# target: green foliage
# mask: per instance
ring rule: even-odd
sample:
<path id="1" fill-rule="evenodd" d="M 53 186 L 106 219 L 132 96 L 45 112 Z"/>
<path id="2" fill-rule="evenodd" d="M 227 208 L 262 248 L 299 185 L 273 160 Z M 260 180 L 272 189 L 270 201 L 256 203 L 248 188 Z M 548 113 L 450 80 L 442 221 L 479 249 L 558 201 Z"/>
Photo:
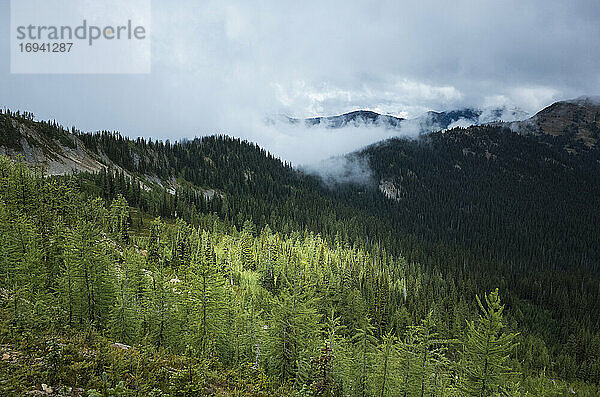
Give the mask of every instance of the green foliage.
<path id="1" fill-rule="evenodd" d="M 241 263 L 249 272 L 257 269 L 264 287 L 276 295 L 281 279 L 271 255 L 253 246 L 256 233 L 267 226 L 282 237 L 297 233 L 315 233 L 332 248 L 359 248 L 375 258 L 363 267 L 340 267 L 327 270 L 342 272 L 338 285 L 343 303 L 336 308 L 345 319 L 370 316 L 378 336 L 385 334 L 393 321 L 402 321 L 404 327 L 424 317 L 436 301 L 440 310 L 452 313 L 453 321 L 441 320 L 440 331 L 459 334 L 468 315 L 475 309 L 470 298 L 478 292 L 500 287 L 509 309 L 507 320 L 518 323 L 525 339 L 529 334 L 542 340 L 548 355 L 547 360 L 526 360 L 525 370 L 533 375 L 546 366 L 564 378 L 596 381 L 599 375 L 597 350 L 584 347 L 600 333 L 600 294 L 598 272 L 600 235 L 596 232 L 598 223 L 600 150 L 587 147 L 574 138 L 517 134 L 497 126 L 482 126 L 431 134 L 419 140 L 394 139 L 364 149 L 354 156 L 368 161 L 376 183 L 370 185 L 336 184 L 326 186 L 318 178 L 294 169 L 252 143 L 225 136 L 214 136 L 179 142 L 164 142 L 142 139 L 132 140 L 112 132 L 70 134 L 54 122 L 34 122 L 32 114 L 7 111 L 0 115 L 0 134 L 8 147 L 20 140 L 20 127 L 35 129 L 44 139 L 38 146 L 48 150 L 58 142 L 67 146 L 79 139 L 92 152 L 109 158 L 113 163 L 95 174 L 79 173 L 66 187 L 117 205 L 105 221 L 123 232 L 113 240 L 118 244 L 130 234 L 149 233 L 144 221 L 158 215 L 169 223 L 174 217 L 206 230 L 217 226 L 223 234 L 242 229 L 248 237 L 237 241 L 235 265 Z M 47 220 L 71 210 L 63 207 L 62 212 L 39 210 L 42 260 L 48 272 L 60 272 L 60 245 L 45 237 L 55 233 L 46 226 L 66 229 Z M 14 178 L 12 194 L 20 198 L 25 210 L 33 211 L 70 202 L 59 192 L 46 202 L 34 207 L 31 193 L 37 189 Z M 189 262 L 190 249 L 185 232 L 180 233 L 178 260 Z M 378 188 L 381 181 L 391 182 L 398 191 L 397 200 L 388 200 Z M 389 256 L 404 258 L 415 270 L 389 266 Z M 124 227 L 121 195 L 134 209 Z M 577 151 L 577 156 L 564 151 L 566 144 Z M 57 278 L 48 274 L 44 276 L 50 285 Z M 406 313 L 394 313 L 397 306 L 405 307 Z M 319 265 L 328 258 L 318 256 Z M 401 298 L 392 290 L 402 290 Z"/>
<path id="2" fill-rule="evenodd" d="M 121 196 L 109 201 L 80 192 L 76 177 L 45 178 L 20 163 L 0 157 L 0 346 L 8 356 L 7 365 L 0 366 L 0 389 L 7 394 L 22 394 L 43 384 L 105 395 L 289 395 L 294 394 L 335 396 L 450 395 L 487 392 L 550 393 L 549 378 L 530 369 L 551 364 L 551 351 L 529 331 L 521 348 L 512 349 L 518 340 L 507 330 L 516 328 L 514 312 L 509 326 L 496 291 L 485 298 L 485 306 L 477 299 L 482 314 L 464 328 L 465 320 L 476 314 L 458 290 L 473 291 L 470 278 L 452 278 L 435 269 L 427 269 L 379 246 L 377 250 L 351 244 L 340 235 L 332 241 L 306 230 L 287 234 L 246 221 L 243 230 L 210 214 L 197 214 L 197 225 L 167 218 L 144 219 L 139 228 L 132 225 L 130 214 L 135 213 Z M 597 347 L 598 335 L 574 335 L 570 343 L 588 360 L 598 353 L 584 350 L 584 343 Z M 569 387 L 594 391 L 594 385 L 557 380 L 559 392 Z M 581 378 L 594 376 L 594 361 L 589 361 L 588 372 Z M 555 367 L 570 369 L 576 367 L 563 361 Z M 456 349 L 455 339 L 463 340 L 462 349 Z"/>
<path id="3" fill-rule="evenodd" d="M 449 395 L 454 391 L 450 381 L 451 374 L 448 370 L 451 366 L 450 362 L 446 355 L 448 347 L 452 347 L 452 342 L 439 339 L 439 334 L 435 331 L 433 315 L 431 311 L 418 325 L 408 327 L 403 342 L 399 345 L 402 361 L 401 375 L 403 382 L 399 388 L 407 395 Z"/>
<path id="4" fill-rule="evenodd" d="M 513 372 L 508 365 L 508 360 L 511 352 L 515 346 L 515 341 L 516 334 L 504 332 L 506 326 L 503 321 L 502 313 L 505 307 L 500 304 L 498 289 L 485 296 L 485 307 L 477 295 L 476 300 L 482 312 L 476 323 L 474 321 L 468 322 L 468 329 L 466 339 L 463 346 L 463 356 L 461 364 L 462 377 L 462 388 L 468 395 L 484 397 L 502 392 L 504 386 L 510 378 Z"/>
<path id="5" fill-rule="evenodd" d="M 353 339 L 356 346 L 356 351 L 357 375 L 358 385 L 355 387 L 360 396 L 367 396 L 369 385 L 368 381 L 372 366 L 373 366 L 372 359 L 377 341 L 373 335 L 374 329 L 368 318 L 366 318 L 362 328 L 358 328 Z"/>

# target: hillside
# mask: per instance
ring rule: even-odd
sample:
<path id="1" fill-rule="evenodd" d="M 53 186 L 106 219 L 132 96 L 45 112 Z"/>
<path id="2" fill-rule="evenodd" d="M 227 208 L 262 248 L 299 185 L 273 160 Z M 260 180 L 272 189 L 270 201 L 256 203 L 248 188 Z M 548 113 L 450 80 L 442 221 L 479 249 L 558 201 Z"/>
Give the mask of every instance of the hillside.
<path id="1" fill-rule="evenodd" d="M 3 226 L 2 301 L 4 350 L 13 364 L 4 371 L 20 371 L 12 390 L 32 390 L 32 381 L 26 375 L 23 342 L 11 329 L 35 329 L 34 357 L 46 357 L 52 330 L 67 349 L 81 349 L 63 364 L 64 377 L 39 368 L 34 382 L 83 387 L 83 364 L 105 369 L 107 382 L 100 368 L 86 382 L 84 387 L 116 387 L 121 379 L 128 390 L 156 388 L 174 395 L 180 384 L 227 396 L 226 388 L 256 395 L 288 395 L 303 388 L 355 395 L 364 387 L 368 396 L 382 388 L 380 366 L 386 346 L 394 352 L 388 386 L 415 391 L 423 373 L 411 372 L 406 379 L 399 371 L 422 346 L 422 332 L 438 333 L 440 339 L 461 344 L 442 343 L 435 361 L 426 362 L 426 374 L 441 374 L 423 385 L 432 393 L 457 393 L 469 380 L 454 381 L 456 365 L 472 365 L 463 350 L 470 342 L 466 320 L 476 319 L 480 309 L 474 299 L 498 288 L 505 307 L 506 334 L 520 333 L 506 363 L 520 374 L 521 384 L 503 374 L 504 386 L 535 394 L 542 388 L 592 390 L 600 374 L 600 310 L 598 234 L 600 190 L 598 150 L 573 136 L 516 131 L 508 125 L 474 126 L 429 134 L 416 140 L 392 139 L 355 152 L 348 161 L 363 159 L 370 169 L 371 182 L 322 184 L 318 177 L 300 172 L 253 144 L 221 135 L 174 143 L 134 140 L 109 132 L 89 134 L 34 120 L 28 115 L 1 114 L 2 149 L 16 159 L 21 152 L 30 166 L 59 163 L 83 172 L 47 178 L 25 171 L 25 165 L 2 158 L 0 215 Z M 168 364 L 138 368 L 135 382 L 116 369 L 151 348 Z M 116 342 L 134 347 L 123 363 L 115 354 L 85 356 L 85 348 L 99 353 Z M 329 362 L 330 352 L 322 342 L 334 347 L 331 380 L 319 381 L 316 358 Z M 361 353 L 371 361 L 365 382 L 355 384 L 360 372 Z M 86 295 L 85 270 L 92 270 L 96 298 Z M 199 298 L 197 292 L 206 287 L 214 294 L 212 304 Z M 223 367 L 240 381 L 229 383 L 217 375 Z M 103 334 L 92 343 L 80 341 L 82 332 Z M 283 335 L 293 335 L 293 350 L 282 348 Z M 169 372 L 152 384 L 147 371 Z M 80 296 L 69 304 L 72 281 Z M 367 347 L 361 351 L 356 334 L 362 335 Z M 55 317 L 41 315 L 50 309 L 58 311 Z M 28 245 L 19 245 L 19 236 L 27 236 Z M 74 150 L 81 154 L 78 161 L 70 156 Z M 79 163 L 94 164 L 93 168 L 77 167 Z M 211 374 L 200 382 L 200 372 Z M 545 374 L 559 379 L 552 384 Z"/>
<path id="2" fill-rule="evenodd" d="M 464 389 L 480 390 L 481 382 L 463 367 L 482 372 L 491 378 L 486 388 L 539 395 L 543 390 L 562 395 L 572 389 L 586 396 L 597 392 L 597 386 L 580 381 L 581 375 L 564 372 L 562 363 L 553 368 L 563 379 L 550 379 L 544 371 L 551 357 L 543 342 L 522 326 L 523 336 L 517 335 L 514 320 L 505 321 L 498 290 L 485 295 L 480 318 L 475 305 L 465 302 L 460 291 L 476 294 L 460 277 L 445 277 L 382 251 L 366 251 L 339 240 L 332 244 L 309 232 L 284 235 L 266 227 L 258 231 L 248 220 L 240 230 L 208 214 L 201 215 L 198 228 L 179 219 L 171 224 L 158 219 L 129 223 L 133 210 L 120 195 L 110 202 L 81 194 L 73 186 L 74 177 L 64 179 L 44 178 L 27 170 L 25 165 L 0 156 L 0 306 L 1 392 L 6 395 L 66 395 L 83 396 L 151 395 L 286 396 L 298 394 L 317 395 L 388 395 L 405 394 L 460 395 Z M 484 332 L 495 335 L 488 343 L 495 353 L 480 344 Z M 483 355 L 496 364 L 489 371 L 478 358 Z M 596 370 L 587 360 L 580 366 L 589 372 Z M 467 318 L 475 321 L 465 328 Z"/>
<path id="3" fill-rule="evenodd" d="M 596 98 L 583 97 L 574 100 L 558 102 L 551 105 L 537 113 L 534 117 L 524 122 L 518 123 L 518 128 L 528 133 L 539 134 L 547 134 L 552 136 L 565 138 L 577 145 L 578 141 L 582 143 L 588 148 L 595 148 L 600 137 L 600 100 Z M 567 144 L 566 149 L 573 153 L 577 152 L 577 149 Z"/>
<path id="4" fill-rule="evenodd" d="M 594 248 L 600 241 L 600 235 L 595 232 L 600 216 L 597 210 L 600 204 L 600 153 L 590 140 L 581 139 L 581 134 L 590 133 L 588 138 L 593 139 L 594 124 L 590 122 L 599 108 L 590 107 L 588 102 L 557 103 L 520 124 L 516 134 L 514 123 L 453 129 L 445 132 L 432 133 L 417 140 L 392 139 L 369 147 L 353 155 L 368 162 L 380 192 L 395 204 L 391 214 L 398 228 L 418 234 L 426 246 L 435 241 L 475 252 L 476 256 L 502 258 L 502 262 L 531 268 L 560 267 L 566 269 L 583 268 L 597 273 L 600 256 Z M 561 134 L 556 133 L 562 125 L 572 125 L 575 113 L 581 117 L 580 134 L 571 134 L 565 128 Z M 540 123 L 534 133 L 524 128 L 534 122 Z M 552 128 L 545 127 L 551 119 L 556 121 Z"/>
<path id="5" fill-rule="evenodd" d="M 55 123 L 42 123 L 34 122 L 32 115 L 27 114 L 14 118 L 6 114 L 0 113 L 0 155 L 4 154 L 14 158 L 21 154 L 27 163 L 33 165 L 43 165 L 48 175 L 63 175 L 73 171 L 96 172 L 100 171 L 103 166 L 101 157 L 89 151 L 80 139 Z"/>

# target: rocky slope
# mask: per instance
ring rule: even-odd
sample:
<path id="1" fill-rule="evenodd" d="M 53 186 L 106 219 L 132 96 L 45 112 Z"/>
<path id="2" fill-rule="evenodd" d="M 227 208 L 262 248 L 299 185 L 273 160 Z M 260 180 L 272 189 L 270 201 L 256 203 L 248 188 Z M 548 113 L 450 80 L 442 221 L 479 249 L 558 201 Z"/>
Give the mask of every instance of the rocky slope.
<path id="1" fill-rule="evenodd" d="M 600 138 L 600 98 L 583 97 L 574 100 L 557 102 L 545 108 L 528 120 L 511 125 L 512 128 L 517 127 L 520 132 L 536 134 L 536 135 L 545 134 L 557 137 L 562 137 L 581 142 L 588 148 L 596 147 L 597 143 Z"/>
<path id="2" fill-rule="evenodd" d="M 59 125 L 55 122 L 35 121 L 32 114 L 0 112 L 0 155 L 6 155 L 14 159 L 21 157 L 31 166 L 42 168 L 46 175 L 64 175 L 79 172 L 99 173 L 103 169 L 111 169 L 132 177 L 132 172 L 126 169 L 123 165 L 112 160 L 99 148 L 91 148 L 84 143 L 83 138 L 91 136 L 75 130 L 69 131 Z M 174 177 L 160 178 L 151 173 L 136 173 L 136 178 L 140 181 L 142 189 L 149 190 L 153 184 L 165 188 L 167 192 L 173 194 L 177 185 Z M 212 196 L 215 191 L 208 191 L 204 193 Z"/>
<path id="3" fill-rule="evenodd" d="M 13 117 L 7 114 L 0 114 L 0 135 L 2 139 L 0 143 L 0 155 L 7 155 L 12 158 L 22 155 L 27 163 L 37 166 L 43 166 L 48 175 L 60 175 L 80 171 L 97 172 L 108 165 L 105 158 L 88 150 L 78 136 L 67 131 L 55 124 L 45 123 L 37 123 L 25 117 Z"/>

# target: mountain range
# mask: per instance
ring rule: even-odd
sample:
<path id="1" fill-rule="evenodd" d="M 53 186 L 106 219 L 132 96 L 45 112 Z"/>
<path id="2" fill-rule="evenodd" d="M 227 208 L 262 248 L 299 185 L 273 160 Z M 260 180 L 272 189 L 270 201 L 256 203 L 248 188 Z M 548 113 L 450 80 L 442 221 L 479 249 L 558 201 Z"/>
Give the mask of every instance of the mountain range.
<path id="1" fill-rule="evenodd" d="M 53 121 L 36 121 L 32 114 L 4 111 L 0 115 L 0 152 L 53 176 L 48 181 L 62 181 L 63 185 L 48 185 L 66 195 L 96 199 L 110 207 L 111 220 L 125 201 L 131 208 L 121 221 L 130 225 L 137 224 L 141 243 L 159 229 L 146 230 L 150 217 L 159 217 L 184 229 L 182 221 L 222 236 L 225 229 L 241 241 L 219 251 L 219 257 L 256 266 L 278 266 L 281 258 L 292 257 L 310 244 L 320 255 L 301 264 L 303 269 L 329 264 L 314 284 L 321 296 L 337 296 L 345 320 L 356 315 L 348 302 L 358 299 L 349 286 L 367 297 L 369 308 L 364 315 L 375 319 L 380 337 L 389 323 L 401 328 L 417 323 L 429 313 L 440 321 L 440 334 L 452 336 L 461 335 L 468 312 L 477 312 L 477 306 L 468 304 L 476 296 L 499 287 L 506 305 L 507 326 L 521 333 L 522 359 L 517 365 L 536 375 L 550 367 L 562 379 L 578 379 L 594 385 L 598 378 L 598 342 L 600 338 L 600 233 L 597 226 L 600 222 L 600 104 L 592 97 L 554 103 L 530 118 L 517 121 L 497 121 L 465 127 L 456 121 L 481 119 L 484 114 L 474 110 L 427 114 L 437 130 L 407 138 L 392 138 L 357 150 L 307 171 L 294 168 L 253 143 L 226 136 L 213 136 L 178 142 L 131 139 L 113 132 L 84 133 L 73 128 L 68 130 Z M 356 123 L 399 125 L 408 121 L 360 111 L 310 122 L 338 128 Z M 26 189 L 41 185 L 20 179 L 17 165 L 5 189 L 12 206 L 27 202 Z M 255 275 L 250 267 L 239 274 L 274 292 L 284 283 L 268 268 Z M 272 251 L 265 236 L 273 232 L 290 240 L 280 251 Z M 343 256 L 314 248 L 310 235 L 344 252 Z M 342 169 L 324 178 L 317 168 Z M 252 247 L 266 247 L 266 256 L 254 256 Z M 47 230 L 44 218 L 27 223 Z M 339 283 L 328 284 L 327 274 L 339 274 Z M 70 210 L 59 208 L 55 219 L 63 219 Z M 174 272 L 168 289 L 182 281 Z M 300 280 L 306 274 L 287 267 Z M 186 244 L 181 241 L 167 245 L 175 249 Z M 343 269 L 330 264 L 344 261 Z M 189 254 L 181 250 L 182 263 Z M 372 267 L 361 267 L 367 258 Z M 37 215 L 36 205 L 27 211 Z M 227 285 L 242 282 L 231 278 Z M 0 215 L 6 204 L 0 200 Z M 248 236 L 260 235 L 254 243 Z M 122 254 L 113 254 L 118 264 Z"/>
<path id="2" fill-rule="evenodd" d="M 463 127 L 503 121 L 507 122 L 518 121 L 527 118 L 527 113 L 515 108 L 503 107 L 482 109 L 468 108 L 437 112 L 429 111 L 418 117 L 409 119 L 383 114 L 368 110 L 358 110 L 338 115 L 315 117 L 300 119 L 282 115 L 267 120 L 268 124 L 273 125 L 280 123 L 296 126 L 315 127 L 323 127 L 331 129 L 336 129 L 348 127 L 378 127 L 390 130 L 397 130 L 400 135 L 420 135 L 457 126 Z"/>
<path id="3" fill-rule="evenodd" d="M 375 126 L 402 131 L 417 131 L 420 136 L 457 127 L 468 127 L 486 124 L 508 128 L 520 134 L 547 135 L 559 137 L 564 149 L 573 153 L 577 151 L 574 147 L 583 142 L 585 149 L 594 149 L 599 138 L 600 112 L 599 102 L 596 98 L 583 97 L 574 100 L 557 102 L 545 108 L 530 118 L 524 118 L 525 113 L 515 109 L 498 108 L 487 110 L 465 108 L 465 109 L 440 112 L 431 111 L 417 118 L 405 119 L 369 111 L 359 110 L 335 116 L 298 119 L 282 116 L 277 121 L 294 125 L 301 124 L 308 126 L 324 125 L 328 128 Z M 50 175 L 59 175 L 74 171 L 97 172 L 108 165 L 120 168 L 119 164 L 111 161 L 105 153 L 86 146 L 80 138 L 86 134 L 69 132 L 54 122 L 34 122 L 32 114 L 25 114 L 16 119 L 5 115 L 1 118 L 0 133 L 0 153 L 14 157 L 21 154 L 29 164 L 43 164 Z"/>

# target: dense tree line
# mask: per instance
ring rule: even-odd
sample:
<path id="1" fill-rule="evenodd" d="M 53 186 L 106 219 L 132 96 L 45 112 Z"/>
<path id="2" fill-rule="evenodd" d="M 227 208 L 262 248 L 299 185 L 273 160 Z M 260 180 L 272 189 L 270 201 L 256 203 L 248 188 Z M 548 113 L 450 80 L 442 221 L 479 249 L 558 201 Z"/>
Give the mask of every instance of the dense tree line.
<path id="1" fill-rule="evenodd" d="M 118 168 L 110 167 L 94 175 L 80 174 L 63 182 L 73 192 L 83 192 L 82 201 L 103 198 L 95 204 L 111 214 L 114 200 L 137 208 L 128 214 L 129 231 L 123 233 L 124 244 L 147 250 L 152 223 L 145 214 L 162 217 L 169 225 L 162 228 L 170 231 L 174 219 L 180 218 L 193 228 L 235 236 L 250 225 L 255 239 L 267 229 L 284 240 L 319 235 L 325 247 L 362 252 L 374 262 L 366 276 L 374 291 L 358 289 L 370 306 L 371 332 L 355 321 L 344 337 L 356 342 L 351 334 L 360 329 L 380 343 L 393 326 L 397 341 L 408 337 L 408 327 L 420 324 L 433 309 L 432 323 L 441 341 L 453 341 L 465 332 L 465 320 L 473 317 L 478 309 L 473 299 L 499 287 L 507 307 L 504 317 L 512 332 L 519 332 L 513 367 L 525 377 L 546 373 L 569 381 L 580 379 L 596 385 L 600 378 L 598 365 L 600 348 L 598 256 L 598 194 L 597 151 L 575 145 L 579 155 L 570 155 L 563 147 L 574 144 L 562 137 L 524 137 L 494 126 L 465 130 L 458 129 L 417 141 L 395 140 L 365 149 L 360 155 L 368 159 L 375 174 L 373 186 L 337 185 L 326 187 L 316 178 L 297 171 L 250 143 L 220 135 L 178 143 L 131 140 L 114 133 L 84 134 L 74 131 L 87 147 L 110 158 Z M 399 200 L 388 200 L 377 189 L 380 180 L 390 180 L 401 190 Z M 255 245 L 239 242 L 252 269 L 261 272 Z M 460 352 L 456 345 L 443 343 L 442 356 L 454 363 Z M 318 364 L 328 369 L 332 342 Z M 398 302 L 389 296 L 399 289 L 405 302 L 395 311 Z M 181 252 L 177 263 L 189 262 L 189 252 Z M 167 336 L 162 329 L 160 346 L 165 346 Z M 69 135 L 60 126 L 52 133 Z M 20 117 L 34 129 L 37 123 Z M 265 290 L 270 283 L 277 284 L 275 279 L 265 280 Z M 332 320 L 347 318 L 336 312 Z M 93 318 L 108 321 L 95 311 Z M 157 307 L 168 308 L 167 299 Z M 160 184 L 147 176 L 159 176 Z M 331 313 L 321 314 L 321 321 Z"/>
<path id="2" fill-rule="evenodd" d="M 369 251 L 385 248 L 390 254 L 404 256 L 410 264 L 415 262 L 440 273 L 442 278 L 460 280 L 459 295 L 467 296 L 500 286 L 505 291 L 507 303 L 522 327 L 530 329 L 538 349 L 546 350 L 553 370 L 570 379 L 582 377 L 596 383 L 594 350 L 585 348 L 600 331 L 599 239 L 600 173 L 598 169 L 598 151 L 561 137 L 520 135 L 500 127 L 476 127 L 468 130 L 457 129 L 413 141 L 396 139 L 366 149 L 358 155 L 367 159 L 374 172 L 374 186 L 340 184 L 327 188 L 317 178 L 298 172 L 252 144 L 224 136 L 215 136 L 178 143 L 131 141 L 114 134 L 105 133 L 85 138 L 108 151 L 114 146 L 127 158 L 153 158 L 154 164 L 131 168 L 130 172 L 167 172 L 163 177 L 176 179 L 179 186 L 174 196 L 165 193 L 147 201 L 143 208 L 163 217 L 177 215 L 196 225 L 201 213 L 215 213 L 228 224 L 240 227 L 249 218 L 260 228 L 268 224 L 274 230 L 284 233 L 307 229 L 320 234 L 329 244 L 339 239 Z M 402 191 L 397 200 L 389 200 L 382 195 L 376 184 L 384 179 L 392 182 Z M 200 188 L 211 188 L 220 193 L 208 200 Z M 567 145 L 578 150 L 577 156 L 564 149 Z M 123 160 L 117 155 L 113 160 L 118 163 Z"/>
<path id="3" fill-rule="evenodd" d="M 551 395 L 567 390 L 568 385 L 545 378 L 544 370 L 527 363 L 520 345 L 530 346 L 517 332 L 518 324 L 506 322 L 498 291 L 465 301 L 456 291 L 455 281 L 384 251 L 369 252 L 340 239 L 332 244 L 309 231 L 282 234 L 246 221 L 240 230 L 209 215 L 202 217 L 197 228 L 180 219 L 166 224 L 158 218 L 148 222 L 144 233 L 136 233 L 130 219 L 132 210 L 121 195 L 108 202 L 79 193 L 75 177 L 64 179 L 43 178 L 41 172 L 30 171 L 25 165 L 0 156 L 0 276 L 2 323 L 0 336 L 5 340 L 17 340 L 30 333 L 101 332 L 114 341 L 198 360 L 215 360 L 225 367 L 252 366 L 272 380 L 260 387 L 267 393 L 318 395 L 394 396 L 399 395 L 495 395 L 499 393 Z M 145 394 L 156 388 L 153 379 L 133 380 L 114 370 L 109 381 L 105 370 L 102 381 L 117 383 L 123 392 Z M 201 365 L 180 370 L 183 376 L 173 393 L 194 393 L 194 385 L 203 383 Z M 66 377 L 68 362 L 58 360 L 53 375 L 57 383 Z M 594 386 L 578 385 L 579 390 L 592 392 Z"/>

